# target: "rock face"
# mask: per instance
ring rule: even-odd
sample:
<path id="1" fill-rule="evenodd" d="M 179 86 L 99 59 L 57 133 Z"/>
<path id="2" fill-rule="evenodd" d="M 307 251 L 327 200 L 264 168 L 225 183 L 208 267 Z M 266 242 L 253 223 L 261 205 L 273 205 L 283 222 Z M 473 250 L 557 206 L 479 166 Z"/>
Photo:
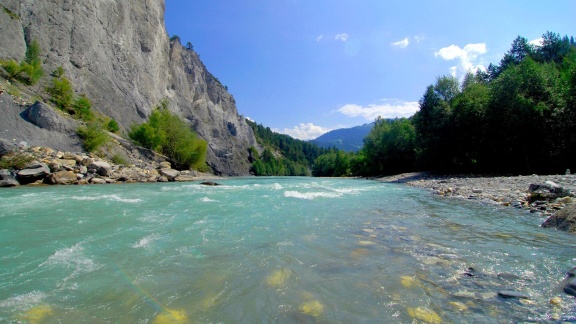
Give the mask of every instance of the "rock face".
<path id="1" fill-rule="evenodd" d="M 3 0 L 2 4 L 19 18 L 0 11 L 0 42 L 0 59 L 23 59 L 26 43 L 37 40 L 41 48 L 45 71 L 49 72 L 60 66 L 64 68 L 66 75 L 72 82 L 76 93 L 84 93 L 92 100 L 94 109 L 116 119 L 124 130 L 134 123 L 144 122 L 153 109 L 164 98 L 169 98 L 170 110 L 189 122 L 192 128 L 209 143 L 207 161 L 217 174 L 242 175 L 249 173 L 248 148 L 257 145 L 252 130 L 238 113 L 233 98 L 219 81 L 208 72 L 196 53 L 183 47 L 178 40 L 170 42 L 164 23 L 165 3 L 161 0 L 136 0 L 114 1 L 88 0 L 84 1 L 52 0 L 39 1 L 29 0 Z"/>

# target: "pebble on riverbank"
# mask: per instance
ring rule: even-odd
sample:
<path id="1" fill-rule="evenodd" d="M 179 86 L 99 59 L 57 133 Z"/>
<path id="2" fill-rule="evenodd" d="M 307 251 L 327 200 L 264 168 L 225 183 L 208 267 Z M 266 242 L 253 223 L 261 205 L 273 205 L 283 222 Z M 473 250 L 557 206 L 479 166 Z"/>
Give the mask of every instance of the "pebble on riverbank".
<path id="1" fill-rule="evenodd" d="M 574 206 L 575 201 L 574 194 L 576 190 L 576 175 L 571 174 L 561 175 L 499 176 L 440 175 L 423 172 L 418 173 L 409 173 L 386 177 L 376 179 L 379 181 L 395 183 L 404 183 L 410 186 L 431 190 L 436 195 L 472 200 L 488 204 L 493 204 L 525 210 L 537 215 L 550 216 L 567 206 Z M 569 231 L 575 231 L 576 227 Z"/>

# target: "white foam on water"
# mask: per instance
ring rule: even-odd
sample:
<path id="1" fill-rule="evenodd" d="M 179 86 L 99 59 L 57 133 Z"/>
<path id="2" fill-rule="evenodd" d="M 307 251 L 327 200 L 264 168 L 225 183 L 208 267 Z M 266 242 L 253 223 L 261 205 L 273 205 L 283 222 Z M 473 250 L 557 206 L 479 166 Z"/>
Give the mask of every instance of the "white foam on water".
<path id="1" fill-rule="evenodd" d="M 167 223 L 172 222 L 175 217 L 175 215 L 160 214 L 147 214 L 142 217 L 139 217 L 138 220 L 147 223 Z"/>
<path id="2" fill-rule="evenodd" d="M 217 202 L 217 200 L 214 200 L 207 197 L 204 197 L 200 200 L 203 202 Z"/>
<path id="3" fill-rule="evenodd" d="M 90 201 L 107 200 L 119 202 L 130 203 L 137 203 L 142 201 L 142 199 L 138 198 L 131 199 L 127 198 L 123 198 L 115 194 L 111 195 L 93 196 L 71 196 L 70 198 L 75 200 L 84 201 Z"/>
<path id="4" fill-rule="evenodd" d="M 144 248 L 149 246 L 150 244 L 151 243 L 161 238 L 160 237 L 160 236 L 156 234 L 151 234 L 153 235 L 149 235 L 141 239 L 136 243 L 131 246 L 134 248 Z"/>
<path id="5" fill-rule="evenodd" d="M 280 184 L 276 183 L 274 183 L 273 186 L 274 189 L 278 190 L 282 190 L 283 188 Z"/>
<path id="6" fill-rule="evenodd" d="M 87 257 L 83 254 L 83 248 L 79 243 L 69 248 L 65 248 L 57 251 L 44 262 L 39 266 L 48 265 L 63 265 L 74 268 L 78 271 L 90 272 L 98 269 L 99 265 L 97 264 L 91 259 Z"/>
<path id="7" fill-rule="evenodd" d="M 27 198 L 40 196 L 40 194 L 38 193 L 27 193 L 25 194 L 24 194 L 20 197 L 24 198 Z"/>
<path id="8" fill-rule="evenodd" d="M 342 194 L 337 192 L 313 192 L 303 193 L 296 191 L 284 191 L 284 196 L 288 198 L 293 198 L 311 200 L 321 197 L 324 198 L 337 198 L 342 196 Z"/>
<path id="9" fill-rule="evenodd" d="M 38 291 L 34 291 L 26 294 L 13 296 L 7 299 L 0 302 L 0 308 L 7 308 L 13 310 L 15 309 L 22 310 L 30 308 L 31 306 L 39 304 L 41 301 L 47 297 L 46 293 Z"/>

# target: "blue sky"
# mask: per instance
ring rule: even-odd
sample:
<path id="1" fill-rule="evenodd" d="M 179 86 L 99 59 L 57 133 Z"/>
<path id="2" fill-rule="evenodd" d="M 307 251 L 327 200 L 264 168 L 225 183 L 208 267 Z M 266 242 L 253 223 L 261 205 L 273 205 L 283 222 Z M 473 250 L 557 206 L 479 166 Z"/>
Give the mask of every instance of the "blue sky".
<path id="1" fill-rule="evenodd" d="M 312 139 L 332 129 L 354 126 L 373 121 L 377 117 L 408 117 L 418 109 L 418 102 L 428 85 L 434 83 L 438 76 L 453 74 L 460 77 L 469 69 L 482 68 L 499 61 L 518 35 L 534 41 L 547 31 L 576 36 L 576 0 L 537 1 L 533 0 L 463 1 L 311 0 L 166 0 L 166 24 L 169 35 L 179 35 L 183 44 L 191 42 L 210 72 L 224 84 L 235 98 L 240 114 L 277 131 L 302 139 Z"/>

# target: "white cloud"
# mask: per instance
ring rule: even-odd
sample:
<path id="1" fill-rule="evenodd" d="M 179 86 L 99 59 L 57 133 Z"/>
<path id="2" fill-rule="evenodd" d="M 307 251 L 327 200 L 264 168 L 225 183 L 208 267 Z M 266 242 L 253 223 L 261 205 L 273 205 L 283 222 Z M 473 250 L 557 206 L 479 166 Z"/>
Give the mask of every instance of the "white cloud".
<path id="1" fill-rule="evenodd" d="M 379 116 L 383 118 L 410 117 L 420 108 L 418 102 L 407 102 L 396 100 L 384 99 L 382 103 L 376 104 L 371 104 L 366 107 L 355 104 L 347 104 L 338 109 L 337 111 L 349 117 L 362 117 L 369 121 L 374 121 Z"/>
<path id="2" fill-rule="evenodd" d="M 282 130 L 275 128 L 271 130 L 278 133 L 286 134 L 294 138 L 302 140 L 308 140 L 315 139 L 320 136 L 330 131 L 330 129 L 315 125 L 312 123 L 300 123 L 300 124 L 291 128 L 285 128 Z"/>
<path id="3" fill-rule="evenodd" d="M 245 119 L 250 121 L 253 122 L 254 122 L 254 120 L 247 116 L 245 116 Z"/>
<path id="4" fill-rule="evenodd" d="M 335 36 L 335 40 L 340 40 L 344 42 L 346 42 L 348 40 L 349 36 L 348 34 L 344 33 L 340 34 L 338 34 Z"/>
<path id="5" fill-rule="evenodd" d="M 324 35 L 322 34 L 320 35 L 316 38 L 316 41 L 319 42 L 323 39 Z"/>
<path id="6" fill-rule="evenodd" d="M 400 41 L 395 42 L 391 43 L 391 45 L 397 47 L 402 48 L 406 48 L 409 44 L 409 40 L 407 36 L 406 38 Z"/>
<path id="7" fill-rule="evenodd" d="M 536 46 L 542 46 L 543 40 L 543 38 L 537 38 L 539 39 L 535 39 L 528 42 L 530 44 Z"/>
<path id="8" fill-rule="evenodd" d="M 434 53 L 434 55 L 448 61 L 456 59 L 459 60 L 458 65 L 450 68 L 451 73 L 455 76 L 459 75 L 462 76 L 470 71 L 474 72 L 480 69 L 486 69 L 482 64 L 476 63 L 480 55 L 487 53 L 487 48 L 485 43 L 477 43 L 475 44 L 468 44 L 463 48 L 453 44 L 447 47 L 445 47 Z"/>

